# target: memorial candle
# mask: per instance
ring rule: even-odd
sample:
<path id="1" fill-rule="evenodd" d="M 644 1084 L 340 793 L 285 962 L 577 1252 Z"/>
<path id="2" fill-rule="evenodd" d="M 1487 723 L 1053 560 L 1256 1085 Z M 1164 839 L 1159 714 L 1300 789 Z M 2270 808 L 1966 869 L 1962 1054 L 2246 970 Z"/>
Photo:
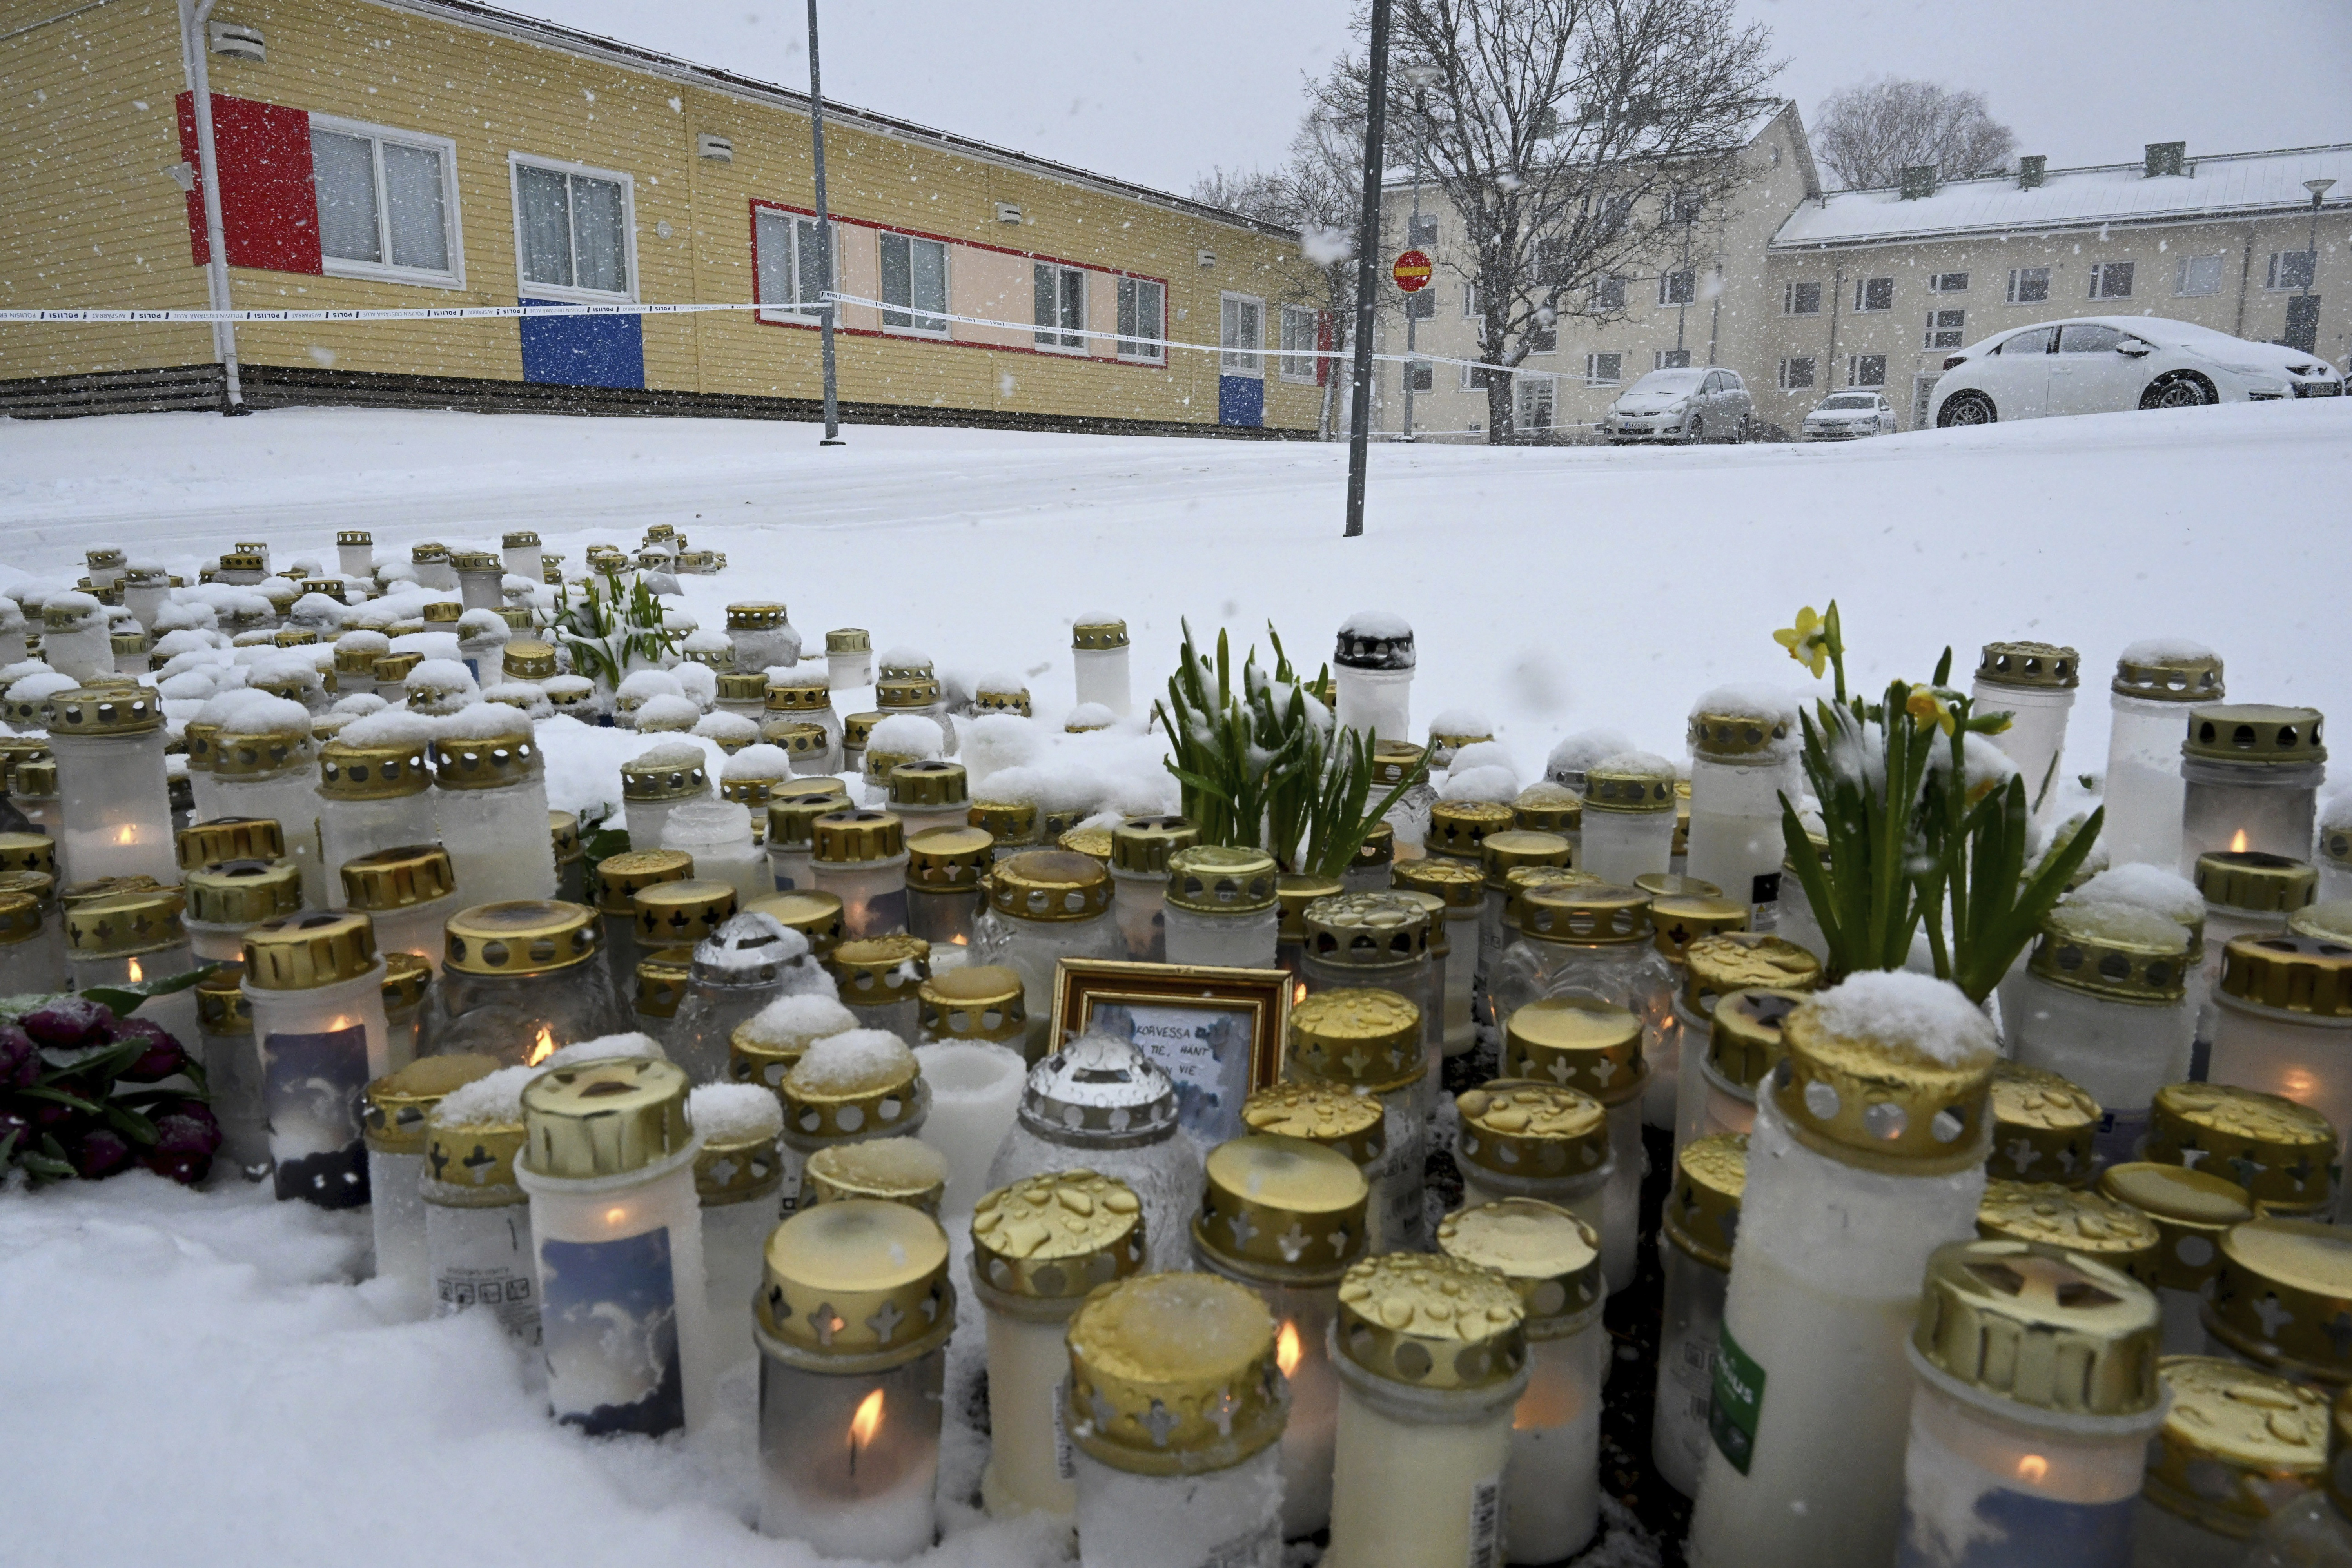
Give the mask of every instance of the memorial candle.
<path id="1" fill-rule="evenodd" d="M 2227 1360 L 2194 1354 L 2166 1354 L 2158 1366 L 2172 1401 L 2163 1426 L 2149 1446 L 2145 1479 L 2134 1521 L 2134 1568 L 2199 1568 L 2212 1563 L 2245 1563 L 2254 1568 L 2270 1568 L 2261 1556 L 2244 1557 L 2248 1542 L 2270 1522 L 2308 1503 L 2331 1508 L 2323 1490 L 2330 1444 L 2330 1405 L 2326 1394 Z M 2306 1568 L 2314 1560 L 2306 1555 L 2282 1560 Z"/>
<path id="2" fill-rule="evenodd" d="M 2147 1216 L 2160 1238 L 2148 1277 L 2156 1291 L 2162 1317 L 2162 1352 L 2168 1356 L 2201 1354 L 2205 1341 L 2200 1311 L 2220 1266 L 2220 1241 L 2229 1227 L 2255 1216 L 2246 1190 L 2218 1173 L 2141 1161 L 2110 1166 L 2099 1175 L 2099 1191 L 2106 1196 Z"/>
<path id="3" fill-rule="evenodd" d="M 2313 852 L 2316 793 L 2326 774 L 2322 714 L 2315 709 L 2242 704 L 2196 706 L 2189 710 L 2179 767 L 2185 784 L 2180 870 L 2192 875 L 2198 857 L 2210 852 L 2246 851 L 2305 859 Z"/>
<path id="4" fill-rule="evenodd" d="M 1695 1495 L 1711 1441 L 1708 1428 L 1715 1364 L 1745 1175 L 1747 1134 L 1714 1133 L 1685 1144 L 1677 1152 L 1674 1184 L 1662 1211 L 1660 1250 L 1665 1276 L 1654 1405 L 1652 1457 L 1663 1479 L 1686 1497 Z"/>

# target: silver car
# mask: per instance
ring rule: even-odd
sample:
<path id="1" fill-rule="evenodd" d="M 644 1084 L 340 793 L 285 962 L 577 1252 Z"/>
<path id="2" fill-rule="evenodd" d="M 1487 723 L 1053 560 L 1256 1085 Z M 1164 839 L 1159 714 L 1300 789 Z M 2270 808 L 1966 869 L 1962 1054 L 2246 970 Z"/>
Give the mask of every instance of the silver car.
<path id="1" fill-rule="evenodd" d="M 1695 443 L 1705 441 L 1744 442 L 1752 416 L 1753 401 L 1738 374 L 1721 368 L 1687 367 L 1655 370 L 1643 376 L 1617 398 L 1600 424 L 1612 445 L 1648 440 Z"/>
<path id="2" fill-rule="evenodd" d="M 1848 439 L 1893 433 L 1899 427 L 1893 406 L 1884 394 L 1852 390 L 1831 395 L 1803 417 L 1800 439 L 1807 441 Z"/>

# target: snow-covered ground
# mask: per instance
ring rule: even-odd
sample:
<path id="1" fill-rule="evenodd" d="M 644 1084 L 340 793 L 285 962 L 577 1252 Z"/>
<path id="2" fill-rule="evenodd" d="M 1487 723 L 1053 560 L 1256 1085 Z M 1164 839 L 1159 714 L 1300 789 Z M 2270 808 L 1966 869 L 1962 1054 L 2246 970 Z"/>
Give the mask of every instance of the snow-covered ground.
<path id="1" fill-rule="evenodd" d="M 1311 667 L 1350 610 L 1400 611 L 1420 634 L 1416 714 L 1468 706 L 1490 716 L 1527 776 L 1567 731 L 1606 724 L 1675 755 L 1690 699 L 1721 681 L 1801 679 L 1768 637 L 1800 605 L 1840 597 L 1859 678 L 1925 677 L 1948 641 L 1964 672 L 1983 640 L 2022 636 L 2076 645 L 2089 672 L 2070 739 L 2075 762 L 2095 768 L 2105 754 L 2104 673 L 2126 641 L 2164 633 L 2200 637 L 2226 655 L 2232 696 L 2346 709 L 2342 512 L 2352 480 L 2352 402 L 2109 416 L 1889 438 L 1846 447 L 1646 451 L 1379 448 L 1365 540 L 1338 539 L 1344 453 L 1339 447 L 856 429 L 846 448 L 819 452 L 807 426 L 331 411 L 0 425 L 0 570 L 71 580 L 92 543 L 190 559 L 254 537 L 332 563 L 335 529 L 371 527 L 380 547 L 486 540 L 525 525 L 567 553 L 667 521 L 732 558 L 725 576 L 685 580 L 689 606 L 714 626 L 728 598 L 781 596 L 805 634 L 848 625 L 929 650 L 947 670 L 1026 672 L 1045 718 L 1071 702 L 1067 623 L 1104 608 L 1129 620 L 1139 700 L 1165 675 L 1181 619 L 1260 641 L 1269 617 Z M 251 1194 L 187 1194 L 145 1175 L 0 1198 L 1 1562 L 151 1564 L 403 1561 L 800 1565 L 807 1555 L 740 1526 L 751 1488 L 748 1390 L 735 1387 L 715 1427 L 682 1449 L 590 1442 L 551 1426 L 487 1320 L 393 1323 L 375 1288 L 345 1279 L 362 1246 L 350 1221 Z M 951 1535 L 936 1563 L 1051 1562 L 1057 1549 L 1034 1527 L 997 1524 Z"/>

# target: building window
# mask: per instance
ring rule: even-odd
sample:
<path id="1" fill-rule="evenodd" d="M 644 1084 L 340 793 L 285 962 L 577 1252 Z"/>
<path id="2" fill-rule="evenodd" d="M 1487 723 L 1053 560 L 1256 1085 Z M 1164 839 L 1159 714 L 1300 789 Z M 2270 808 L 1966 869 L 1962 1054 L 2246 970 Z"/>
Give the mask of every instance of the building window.
<path id="1" fill-rule="evenodd" d="M 323 273 L 459 287 L 463 283 L 452 142 L 312 114 L 310 132 Z"/>
<path id="2" fill-rule="evenodd" d="M 1405 378 L 1408 388 L 1417 393 L 1426 393 L 1433 391 L 1433 367 L 1431 363 L 1424 361 L 1413 361 L 1408 363 L 1405 368 Z"/>
<path id="3" fill-rule="evenodd" d="M 1117 304 L 1117 352 L 1119 358 L 1160 363 L 1164 360 L 1165 349 L 1158 340 L 1164 339 L 1164 285 L 1158 281 L 1136 279 L 1120 279 L 1118 283 Z"/>
<path id="4" fill-rule="evenodd" d="M 1887 356 L 1883 354 L 1849 355 L 1847 364 L 1847 384 L 1851 387 L 1877 388 L 1885 385 Z"/>
<path id="5" fill-rule="evenodd" d="M 1696 273 L 1688 269 L 1661 274 L 1658 282 L 1658 304 L 1662 306 L 1680 306 L 1694 303 L 1696 297 Z"/>
<path id="6" fill-rule="evenodd" d="M 2180 258 L 2176 273 L 2176 296 L 2180 297 L 2200 297 L 2219 294 L 2222 286 L 2225 260 L 2224 254 L 2216 254 Z"/>
<path id="7" fill-rule="evenodd" d="M 1783 358 L 1779 363 L 1778 384 L 1782 390 L 1798 390 L 1812 388 L 1815 384 L 1815 360 L 1811 356 Z"/>
<path id="8" fill-rule="evenodd" d="M 1548 376 L 1521 376 L 1517 379 L 1515 421 L 1519 429 L 1534 431 L 1550 431 L 1554 426 L 1556 398 L 1555 378 Z"/>
<path id="9" fill-rule="evenodd" d="M 817 321 L 822 315 L 822 296 L 828 285 L 818 240 L 819 226 L 817 218 L 768 208 L 755 209 L 756 285 L 762 320 Z"/>
<path id="10" fill-rule="evenodd" d="M 1034 320 L 1038 329 L 1034 340 L 1038 348 L 1064 351 L 1085 351 L 1085 274 L 1081 269 L 1038 262 L 1033 268 Z"/>
<path id="11" fill-rule="evenodd" d="M 1465 281 L 1462 287 L 1462 316 L 1466 319 L 1475 319 L 1478 314 L 1475 285 Z"/>
<path id="12" fill-rule="evenodd" d="M 1923 346 L 1927 350 L 1947 350 L 1963 347 L 1966 310 L 1954 309 L 1934 310 L 1927 313 Z"/>
<path id="13" fill-rule="evenodd" d="M 944 318 L 948 295 L 946 244 L 884 231 L 879 237 L 881 298 L 886 307 L 881 315 L 884 329 L 945 337 L 950 330 Z"/>
<path id="14" fill-rule="evenodd" d="M 2041 267 L 2011 269 L 2008 275 L 2006 301 L 2011 304 L 2031 304 L 2046 302 L 2049 298 L 2051 268 Z"/>
<path id="15" fill-rule="evenodd" d="M 1281 379 L 1290 382 L 1312 384 L 1318 380 L 1318 313 L 1311 308 L 1295 305 L 1283 305 L 1280 311 L 1280 344 L 1282 354 L 1278 368 Z"/>
<path id="16" fill-rule="evenodd" d="M 1425 288 L 1422 290 L 1404 296 L 1404 313 L 1409 320 L 1433 320 L 1436 314 L 1434 292 Z"/>
<path id="17" fill-rule="evenodd" d="M 1621 277 L 1608 276 L 1597 279 L 1593 286 L 1593 306 L 1596 310 L 1622 310 L 1626 304 L 1626 279 Z"/>
<path id="18" fill-rule="evenodd" d="M 1220 366 L 1222 374 L 1249 376 L 1262 376 L 1262 300 L 1228 294 L 1223 298 L 1221 309 Z"/>
<path id="19" fill-rule="evenodd" d="M 2103 262 L 2093 264 L 2090 272 L 2089 299 L 2129 299 L 2133 290 L 2135 264 L 2127 262 Z"/>
<path id="20" fill-rule="evenodd" d="M 1558 352 L 1558 331 L 1556 325 L 1548 326 L 1538 323 L 1530 326 L 1526 333 L 1529 354 L 1549 354 Z"/>
<path id="21" fill-rule="evenodd" d="M 1486 374 L 1488 367 L 1480 363 L 1465 362 L 1461 364 L 1460 388 L 1465 391 L 1484 389 L 1487 384 Z"/>
<path id="22" fill-rule="evenodd" d="M 632 264 L 633 193 L 629 175 L 518 160 L 512 162 L 520 269 L 525 288 L 611 298 L 629 298 L 635 292 Z"/>
<path id="23" fill-rule="evenodd" d="M 1895 280 L 1891 278 L 1856 279 L 1853 309 L 1858 312 L 1884 311 L 1893 310 L 1895 295 Z"/>
<path id="24" fill-rule="evenodd" d="M 1970 276 L 1966 270 L 1931 274 L 1928 280 L 1929 292 L 1942 294 L 1967 292 Z"/>
<path id="25" fill-rule="evenodd" d="M 1690 364 L 1690 352 L 1686 349 L 1655 351 L 1654 354 L 1654 369 L 1688 368 Z"/>
<path id="26" fill-rule="evenodd" d="M 1434 247 L 1438 242 L 1438 219 L 1433 214 L 1408 217 L 1408 245 L 1413 247 Z"/>
<path id="27" fill-rule="evenodd" d="M 2270 254 L 2265 288 L 2273 290 L 2308 290 L 2314 280 L 2314 253 L 2308 249 Z"/>
<path id="28" fill-rule="evenodd" d="M 1586 378 L 1590 385 L 1613 385 L 1621 384 L 1622 369 L 1622 353 L 1588 353 Z"/>
<path id="29" fill-rule="evenodd" d="M 1784 285 L 1784 314 L 1791 316 L 1812 316 L 1820 314 L 1822 308 L 1822 285 L 1817 281 L 1796 281 Z"/>

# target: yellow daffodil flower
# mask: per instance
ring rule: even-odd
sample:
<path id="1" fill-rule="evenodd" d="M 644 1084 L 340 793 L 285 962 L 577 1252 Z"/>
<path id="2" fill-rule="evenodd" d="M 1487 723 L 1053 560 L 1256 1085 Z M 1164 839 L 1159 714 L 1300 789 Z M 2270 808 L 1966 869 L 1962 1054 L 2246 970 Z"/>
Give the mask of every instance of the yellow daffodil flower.
<path id="1" fill-rule="evenodd" d="M 1812 607 L 1805 605 L 1797 614 L 1792 626 L 1772 632 L 1773 639 L 1789 651 L 1790 658 L 1809 668 L 1811 674 L 1817 679 L 1822 675 L 1829 658 L 1827 626 Z"/>
<path id="2" fill-rule="evenodd" d="M 1912 717 L 1924 722 L 1932 722 L 1948 737 L 1956 728 L 1956 719 L 1952 710 L 1930 686 L 1914 684 L 1906 703 L 1906 710 Z"/>

